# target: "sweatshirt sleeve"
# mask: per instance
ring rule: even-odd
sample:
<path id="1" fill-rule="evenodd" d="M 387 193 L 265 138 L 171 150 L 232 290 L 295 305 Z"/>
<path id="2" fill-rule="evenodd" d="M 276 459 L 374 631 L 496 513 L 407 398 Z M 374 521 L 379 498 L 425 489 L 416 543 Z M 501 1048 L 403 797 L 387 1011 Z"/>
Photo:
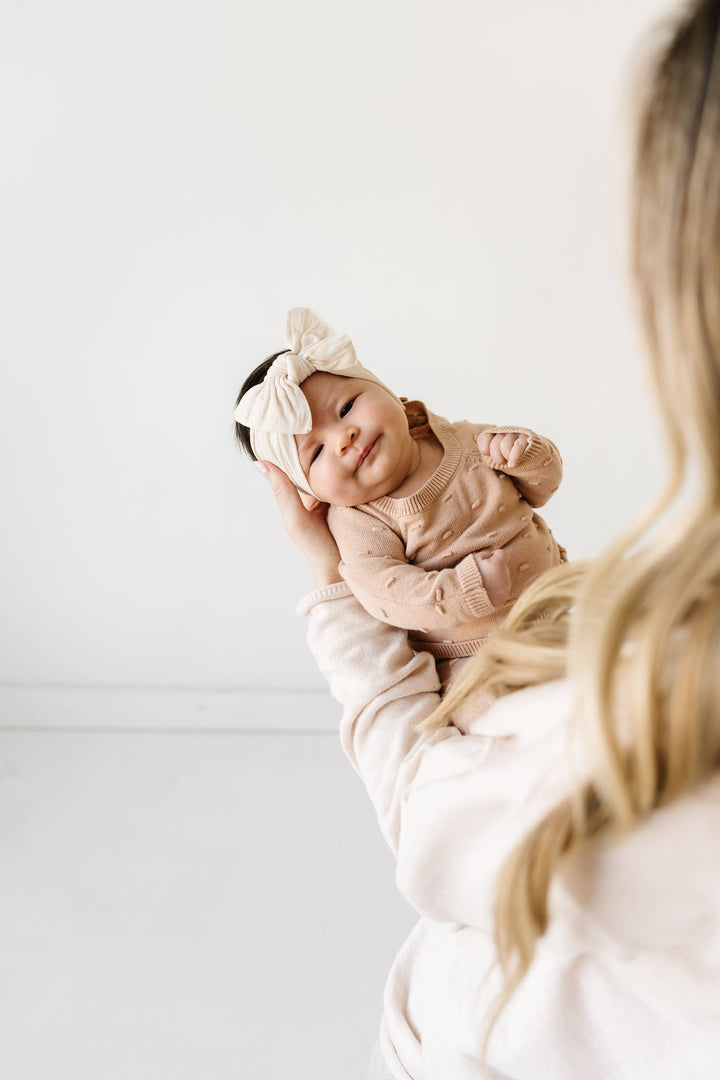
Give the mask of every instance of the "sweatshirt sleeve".
<path id="1" fill-rule="evenodd" d="M 403 631 L 376 621 L 350 596 L 325 597 L 317 592 L 298 610 L 309 615 L 308 642 L 333 695 L 342 704 L 341 739 L 345 753 L 365 784 L 385 837 L 398 860 L 398 886 L 417 911 L 437 921 L 484 925 L 489 918 L 497 872 L 516 843 L 562 793 L 561 781 L 567 782 L 567 770 L 560 767 L 566 747 L 566 734 L 556 721 L 564 721 L 566 699 L 549 686 L 522 691 L 501 700 L 476 721 L 469 736 L 450 726 L 428 736 L 417 732 L 417 725 L 431 713 L 438 701 L 436 668 L 429 654 L 412 652 Z"/>
<path id="2" fill-rule="evenodd" d="M 566 690 L 559 692 L 555 683 L 514 693 L 499 701 L 470 726 L 471 733 L 457 743 L 447 743 L 425 754 L 404 796 L 396 878 L 401 893 L 423 915 L 438 922 L 453 922 L 491 929 L 496 880 L 507 858 L 533 827 L 572 790 L 573 779 L 568 751 L 569 707 Z"/>
<path id="3" fill-rule="evenodd" d="M 483 455 L 483 460 L 494 469 L 511 477 L 519 492 L 531 507 L 542 507 L 559 487 L 562 477 L 563 468 L 561 456 L 554 443 L 530 430 L 520 427 L 500 426 L 483 428 L 483 433 L 496 434 L 520 432 L 528 437 L 528 444 L 519 462 L 511 468 L 507 466 L 498 466 L 489 455 Z"/>
<path id="4" fill-rule="evenodd" d="M 355 508 L 345 508 L 331 518 L 330 524 L 341 554 L 340 572 L 364 608 L 376 618 L 404 629 L 426 631 L 451 629 L 477 619 L 494 610 L 483 583 L 477 559 L 471 552 L 454 567 L 430 572 L 408 562 L 402 539 L 384 523 Z"/>
<path id="5" fill-rule="evenodd" d="M 418 734 L 416 728 L 439 703 L 439 683 L 433 659 L 428 653 L 417 653 L 410 648 L 404 631 L 376 620 L 363 609 L 353 595 L 343 596 L 338 589 L 330 599 L 325 591 L 311 594 L 297 610 L 308 615 L 308 642 L 333 695 L 343 707 L 340 732 L 342 746 L 351 763 L 363 781 L 376 811 L 381 829 L 392 850 L 397 854 L 401 823 L 401 808 L 404 796 L 428 747 L 450 740 L 464 738 L 456 728 L 449 727 L 429 735 Z"/>

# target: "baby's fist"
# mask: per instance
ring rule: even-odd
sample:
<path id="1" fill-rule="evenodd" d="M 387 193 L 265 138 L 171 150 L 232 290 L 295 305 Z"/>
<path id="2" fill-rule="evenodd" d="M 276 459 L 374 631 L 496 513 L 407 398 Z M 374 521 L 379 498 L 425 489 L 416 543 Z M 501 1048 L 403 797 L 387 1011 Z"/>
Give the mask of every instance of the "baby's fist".
<path id="1" fill-rule="evenodd" d="M 480 453 L 485 456 L 490 457 L 494 466 L 511 468 L 518 464 L 528 445 L 528 436 L 523 433 L 517 432 L 495 433 L 488 431 L 480 434 L 477 438 L 477 443 Z"/>

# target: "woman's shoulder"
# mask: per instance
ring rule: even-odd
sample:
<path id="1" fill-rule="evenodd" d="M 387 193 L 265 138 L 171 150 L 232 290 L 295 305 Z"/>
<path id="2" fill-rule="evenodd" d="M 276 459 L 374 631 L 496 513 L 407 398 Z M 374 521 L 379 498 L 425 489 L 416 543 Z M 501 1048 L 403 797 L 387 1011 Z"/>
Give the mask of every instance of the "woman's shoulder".
<path id="1" fill-rule="evenodd" d="M 574 709 L 574 693 L 571 683 L 565 678 L 515 691 L 497 700 L 491 708 L 470 725 L 470 734 L 505 737 L 512 736 L 522 744 L 537 742 L 552 732 L 565 728 L 570 724 Z"/>
<path id="2" fill-rule="evenodd" d="M 398 883 L 406 898 L 422 913 L 439 921 L 454 921 L 476 926 L 484 925 L 492 902 L 495 878 L 507 856 L 543 815 L 568 793 L 572 780 L 567 744 L 572 715 L 572 694 L 567 683 L 560 681 L 515 692 L 500 700 L 470 725 L 470 733 L 428 745 L 404 799 L 403 821 L 398 854 Z"/>
<path id="3" fill-rule="evenodd" d="M 566 678 L 516 691 L 500 699 L 467 725 L 467 734 L 426 748 L 418 775 L 423 786 L 430 782 L 447 782 L 455 774 L 467 777 L 480 767 L 487 779 L 489 772 L 527 774 L 528 781 L 533 787 L 538 780 L 546 783 L 550 776 L 557 795 L 565 791 L 568 779 L 567 771 L 549 767 L 564 755 L 573 726 L 574 696 L 571 684 Z M 521 785 L 515 784 L 515 791 L 519 793 Z M 471 697 L 467 704 L 469 710 L 472 706 Z M 542 761 L 548 765 L 548 769 L 543 768 Z"/>
<path id="4" fill-rule="evenodd" d="M 593 930 L 602 934 L 608 949 L 626 957 L 644 952 L 665 953 L 685 962 L 695 970 L 713 971 L 715 980 L 720 980 L 720 913 L 717 899 L 720 894 L 720 861 L 717 857 L 717 839 L 720 834 L 720 774 L 716 774 L 664 807 L 658 809 L 625 833 L 586 846 L 569 858 L 560 875 L 556 891 L 560 905 L 567 897 L 575 906 L 580 941 Z"/>

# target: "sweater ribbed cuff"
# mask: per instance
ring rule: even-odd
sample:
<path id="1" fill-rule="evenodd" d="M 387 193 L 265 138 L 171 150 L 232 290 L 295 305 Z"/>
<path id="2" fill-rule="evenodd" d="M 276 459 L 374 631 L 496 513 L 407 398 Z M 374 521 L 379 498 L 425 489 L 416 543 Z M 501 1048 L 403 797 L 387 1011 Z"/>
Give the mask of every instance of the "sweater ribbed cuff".
<path id="1" fill-rule="evenodd" d="M 305 595 L 298 604 L 296 608 L 296 613 L 301 617 L 307 616 L 312 608 L 317 604 L 331 600 L 353 596 L 352 591 L 346 582 L 342 581 L 320 588 L 316 589 Z"/>
<path id="2" fill-rule="evenodd" d="M 528 444 L 518 464 L 511 469 L 500 467 L 500 471 L 505 471 L 512 475 L 518 475 L 540 470 L 552 463 L 554 455 L 557 454 L 558 462 L 562 462 L 557 449 L 551 441 L 539 436 L 531 430 L 520 427 L 499 426 L 490 430 L 492 434 L 516 433 L 525 434 L 528 438 Z"/>
<path id="3" fill-rule="evenodd" d="M 494 610 L 484 586 L 480 569 L 475 555 L 469 555 L 458 564 L 457 574 L 464 599 L 473 618 L 481 617 Z"/>

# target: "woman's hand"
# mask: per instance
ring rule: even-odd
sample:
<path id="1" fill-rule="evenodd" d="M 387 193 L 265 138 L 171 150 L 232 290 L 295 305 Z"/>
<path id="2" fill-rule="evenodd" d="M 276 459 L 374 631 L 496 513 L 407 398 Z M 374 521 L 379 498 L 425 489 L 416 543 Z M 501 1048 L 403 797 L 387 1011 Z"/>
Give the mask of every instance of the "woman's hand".
<path id="1" fill-rule="evenodd" d="M 309 564 L 316 588 L 342 581 L 339 571 L 340 558 L 338 548 L 326 522 L 327 504 L 309 499 L 304 503 L 297 489 L 282 470 L 267 462 L 256 462 L 257 469 L 268 478 L 279 508 L 286 532 L 299 548 Z"/>

